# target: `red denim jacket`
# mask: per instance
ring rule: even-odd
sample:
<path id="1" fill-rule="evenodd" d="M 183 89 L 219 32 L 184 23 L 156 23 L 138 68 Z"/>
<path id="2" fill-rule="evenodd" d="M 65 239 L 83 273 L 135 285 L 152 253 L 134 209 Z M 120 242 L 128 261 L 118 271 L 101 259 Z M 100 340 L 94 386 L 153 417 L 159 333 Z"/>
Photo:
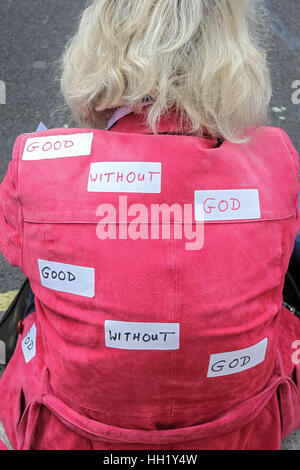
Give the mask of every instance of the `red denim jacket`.
<path id="1" fill-rule="evenodd" d="M 118 121 L 110 131 L 87 129 L 55 129 L 35 134 L 23 134 L 17 139 L 8 172 L 0 188 L 0 249 L 10 263 L 19 267 L 29 279 L 35 298 L 36 311 L 27 317 L 14 354 L 0 382 L 0 416 L 13 448 L 21 449 L 279 449 L 281 439 L 300 425 L 299 358 L 300 322 L 282 307 L 282 293 L 285 276 L 299 226 L 298 199 L 298 156 L 285 132 L 278 128 L 264 127 L 252 132 L 251 142 L 240 145 L 183 135 L 169 135 L 180 130 L 179 123 L 172 117 L 163 120 L 155 136 L 138 115 L 130 114 Z"/>

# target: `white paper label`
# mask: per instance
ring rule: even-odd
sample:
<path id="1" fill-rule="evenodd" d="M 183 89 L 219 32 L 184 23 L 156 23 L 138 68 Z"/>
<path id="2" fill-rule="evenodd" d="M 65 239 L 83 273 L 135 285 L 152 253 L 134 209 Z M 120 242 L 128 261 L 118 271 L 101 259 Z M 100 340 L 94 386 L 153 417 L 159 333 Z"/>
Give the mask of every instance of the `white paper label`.
<path id="1" fill-rule="evenodd" d="M 94 268 L 79 266 L 38 259 L 38 261 L 41 283 L 45 287 L 58 291 L 94 298 L 94 284 L 95 272 Z"/>
<path id="2" fill-rule="evenodd" d="M 47 136 L 28 138 L 26 142 L 23 154 L 23 160 L 31 161 L 36 160 L 52 159 L 70 157 L 87 156 L 91 154 L 91 149 L 93 138 L 93 133 L 78 133 L 78 134 Z"/>
<path id="3" fill-rule="evenodd" d="M 0 340 L 0 364 L 6 364 L 6 345 L 4 341 Z"/>
<path id="4" fill-rule="evenodd" d="M 162 167 L 161 163 L 143 162 L 96 162 L 91 164 L 87 192 L 104 192 L 137 193 L 161 193 L 161 175 Z"/>
<path id="5" fill-rule="evenodd" d="M 260 219 L 261 215 L 259 195 L 259 191 L 256 189 L 236 189 L 232 190 L 203 190 L 195 192 L 195 221 L 202 221 L 204 216 L 204 221 L 235 220 Z"/>
<path id="6" fill-rule="evenodd" d="M 36 352 L 36 327 L 35 322 L 30 329 L 26 336 L 22 341 L 22 348 L 24 356 L 26 363 L 27 363 L 35 356 Z"/>
<path id="7" fill-rule="evenodd" d="M 218 377 L 242 372 L 255 366 L 264 361 L 268 342 L 268 338 L 265 338 L 257 344 L 248 348 L 240 350 L 229 352 L 214 354 L 210 356 L 210 359 L 207 377 Z"/>
<path id="8" fill-rule="evenodd" d="M 135 350 L 175 350 L 179 349 L 179 323 L 154 323 L 132 322 L 113 321 L 107 320 L 105 323 L 105 345 L 111 348 Z"/>

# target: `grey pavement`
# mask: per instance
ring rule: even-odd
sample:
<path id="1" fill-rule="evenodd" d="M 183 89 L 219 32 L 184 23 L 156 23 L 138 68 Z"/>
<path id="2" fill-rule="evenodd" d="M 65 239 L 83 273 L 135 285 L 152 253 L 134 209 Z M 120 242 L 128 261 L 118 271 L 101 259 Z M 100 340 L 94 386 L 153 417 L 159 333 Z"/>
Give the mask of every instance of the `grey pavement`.
<path id="1" fill-rule="evenodd" d="M 0 421 L 0 440 L 2 440 L 2 441 L 6 446 L 9 450 L 13 450 L 13 449 L 6 435 L 2 425 Z"/>
<path id="2" fill-rule="evenodd" d="M 72 119 L 68 110 L 63 107 L 63 102 L 59 92 L 58 71 L 57 61 L 61 54 L 64 46 L 75 30 L 79 15 L 87 2 L 83 0 L 50 0 L 46 2 L 39 0 L 1 0 L 0 7 L 0 80 L 6 83 L 6 104 L 0 104 L 0 142 L 1 146 L 0 163 L 0 181 L 2 181 L 12 154 L 13 143 L 19 134 L 34 130 L 41 119 L 48 128 L 61 127 L 65 124 L 72 125 Z M 266 0 L 269 10 L 273 29 L 269 45 L 269 61 L 272 72 L 274 92 L 270 109 L 270 124 L 281 127 L 287 132 L 300 154 L 300 105 L 292 104 L 292 83 L 300 79 L 300 7 L 299 0 L 289 0 L 283 4 L 282 0 Z M 0 293 L 20 288 L 24 278 L 20 269 L 11 267 L 0 254 Z M 287 438 L 283 444 L 283 449 L 300 450 L 300 430 Z M 0 438 L 2 432 L 0 426 Z"/>

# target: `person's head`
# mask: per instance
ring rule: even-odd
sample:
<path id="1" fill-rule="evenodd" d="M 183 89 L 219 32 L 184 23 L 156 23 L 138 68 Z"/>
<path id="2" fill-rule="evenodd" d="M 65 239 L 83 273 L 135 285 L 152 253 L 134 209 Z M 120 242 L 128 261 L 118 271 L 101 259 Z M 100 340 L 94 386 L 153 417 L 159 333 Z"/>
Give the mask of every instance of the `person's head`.
<path id="1" fill-rule="evenodd" d="M 147 119 L 154 132 L 156 124 L 162 115 L 169 111 L 176 110 L 191 133 L 201 136 L 204 131 L 212 136 L 235 142 L 241 142 L 246 128 L 259 126 L 266 123 L 271 93 L 271 83 L 262 39 L 264 30 L 265 13 L 261 0 L 94 0 L 83 13 L 78 31 L 68 44 L 62 58 L 62 72 L 61 85 L 63 94 L 78 124 L 84 127 L 99 127 L 104 112 L 125 104 L 131 106 L 135 112 L 140 112 L 142 100 L 152 98 L 153 104 L 147 108 Z"/>

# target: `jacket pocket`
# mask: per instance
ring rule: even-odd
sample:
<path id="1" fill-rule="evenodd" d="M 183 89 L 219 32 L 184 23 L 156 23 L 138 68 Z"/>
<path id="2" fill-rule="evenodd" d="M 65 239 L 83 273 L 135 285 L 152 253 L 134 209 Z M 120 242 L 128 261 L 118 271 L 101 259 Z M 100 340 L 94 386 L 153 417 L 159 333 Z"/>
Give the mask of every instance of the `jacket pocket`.
<path id="1" fill-rule="evenodd" d="M 295 366 L 292 377 L 286 377 L 284 382 L 279 386 L 278 393 L 279 402 L 281 417 L 282 435 L 282 439 L 283 439 L 298 428 L 300 425 L 300 364 Z"/>
<path id="2" fill-rule="evenodd" d="M 20 419 L 17 429 L 17 450 L 31 450 L 32 442 L 34 438 L 41 409 L 41 404 L 34 400 L 32 400 L 26 407 Z"/>

